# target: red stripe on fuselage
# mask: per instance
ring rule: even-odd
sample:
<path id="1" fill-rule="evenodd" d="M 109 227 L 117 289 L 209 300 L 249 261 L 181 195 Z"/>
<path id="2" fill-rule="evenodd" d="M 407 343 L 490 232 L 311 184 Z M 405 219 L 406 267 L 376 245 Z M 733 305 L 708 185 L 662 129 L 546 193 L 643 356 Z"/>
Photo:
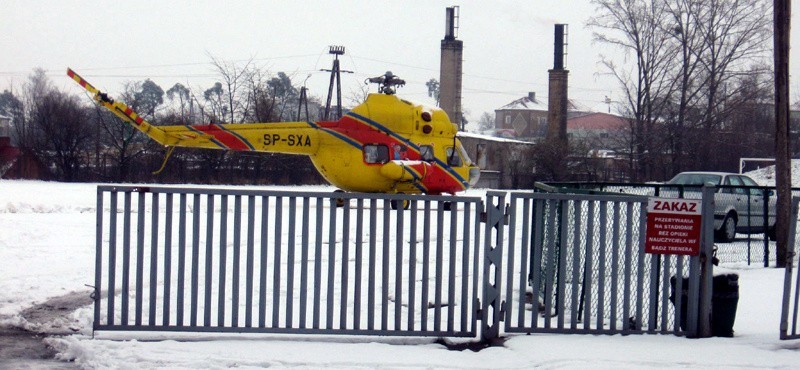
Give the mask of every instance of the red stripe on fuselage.
<path id="1" fill-rule="evenodd" d="M 190 126 L 195 130 L 214 136 L 215 139 L 230 149 L 235 150 L 251 150 L 246 143 L 236 136 L 228 132 L 213 124 L 207 125 L 196 125 Z"/>
<path id="2" fill-rule="evenodd" d="M 356 141 L 367 144 L 383 144 L 389 146 L 390 152 L 390 158 L 394 160 L 393 146 L 398 144 L 407 146 L 405 143 L 392 136 L 385 133 L 366 123 L 360 121 L 349 116 L 344 116 L 337 122 L 320 122 L 319 125 L 326 128 L 351 138 Z M 432 170 L 427 173 L 421 182 L 429 194 L 453 193 L 465 190 L 464 185 L 439 165 L 435 163 L 431 163 Z M 413 160 L 421 160 L 420 154 L 415 148 L 407 147 L 406 156 L 402 159 Z"/>

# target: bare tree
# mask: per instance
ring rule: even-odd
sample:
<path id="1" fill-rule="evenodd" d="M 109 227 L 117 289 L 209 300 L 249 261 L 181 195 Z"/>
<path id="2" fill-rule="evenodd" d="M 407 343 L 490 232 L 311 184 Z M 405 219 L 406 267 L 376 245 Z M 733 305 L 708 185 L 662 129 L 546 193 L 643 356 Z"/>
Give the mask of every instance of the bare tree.
<path id="1" fill-rule="evenodd" d="M 595 41 L 615 46 L 625 53 L 626 57 L 631 55 L 635 58 L 631 66 L 619 64 L 604 56 L 602 62 L 608 70 L 617 80 L 623 89 L 627 113 L 633 118 L 631 127 L 633 143 L 629 161 L 635 180 L 649 179 L 653 172 L 653 160 L 651 156 L 660 151 L 659 144 L 655 139 L 655 123 L 659 119 L 673 89 L 669 74 L 675 52 L 675 46 L 670 39 L 670 35 L 663 32 L 662 20 L 668 17 L 667 10 L 662 0 L 594 0 L 598 13 L 588 21 L 589 25 L 597 30 L 594 34 Z"/>
<path id="2" fill-rule="evenodd" d="M 603 63 L 620 84 L 626 101 L 624 113 L 631 118 L 631 135 L 629 163 L 635 180 L 669 176 L 674 172 L 688 169 L 722 169 L 728 161 L 716 148 L 730 140 L 730 135 L 721 135 L 730 129 L 731 113 L 736 106 L 734 97 L 742 97 L 737 90 L 746 84 L 739 83 L 750 74 L 764 74 L 764 70 L 754 69 L 765 55 L 764 45 L 768 35 L 769 5 L 757 0 L 730 1 L 716 0 L 595 0 L 598 11 L 588 24 L 596 29 L 595 40 L 619 47 L 627 56 L 635 56 L 634 62 L 604 57 Z"/>
<path id="3" fill-rule="evenodd" d="M 65 181 L 73 181 L 81 179 L 81 172 L 86 163 L 92 131 L 88 128 L 86 111 L 79 103 L 77 97 L 53 90 L 40 99 L 34 111 L 32 111 L 31 122 L 36 128 L 37 135 L 35 140 L 34 153 L 46 163 L 50 163 L 58 179 Z"/>
<path id="4" fill-rule="evenodd" d="M 233 123 L 237 122 L 237 117 L 239 118 L 238 122 L 242 122 L 243 112 L 248 110 L 247 104 L 249 104 L 248 99 L 243 99 L 239 96 L 247 82 L 252 71 L 252 58 L 246 62 L 242 67 L 233 62 L 227 62 L 210 55 L 209 56 L 212 60 L 212 64 L 222 80 L 219 87 L 215 92 L 218 98 L 224 95 L 224 101 L 227 106 L 228 117 L 219 117 Z"/>

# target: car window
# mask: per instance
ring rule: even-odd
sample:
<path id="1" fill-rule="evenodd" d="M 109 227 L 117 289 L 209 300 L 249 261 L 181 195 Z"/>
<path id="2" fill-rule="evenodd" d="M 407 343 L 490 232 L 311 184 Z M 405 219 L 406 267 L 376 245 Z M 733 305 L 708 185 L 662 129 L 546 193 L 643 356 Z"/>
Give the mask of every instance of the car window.
<path id="1" fill-rule="evenodd" d="M 745 189 L 741 187 L 744 185 L 742 181 L 739 176 L 728 176 L 726 179 L 727 186 L 728 185 L 738 186 L 735 188 L 725 189 L 732 193 L 739 194 L 746 194 L 746 193 Z"/>
<path id="2" fill-rule="evenodd" d="M 759 186 L 755 181 L 750 178 L 746 176 L 739 176 L 745 186 L 754 187 Z M 763 194 L 763 190 L 761 189 L 748 189 L 750 190 L 750 194 L 754 196 L 762 196 Z"/>

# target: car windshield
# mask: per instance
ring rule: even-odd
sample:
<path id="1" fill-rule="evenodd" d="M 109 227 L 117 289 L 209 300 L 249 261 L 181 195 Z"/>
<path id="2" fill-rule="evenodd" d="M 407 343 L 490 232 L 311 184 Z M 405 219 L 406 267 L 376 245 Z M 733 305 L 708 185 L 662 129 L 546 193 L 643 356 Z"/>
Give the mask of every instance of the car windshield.
<path id="1" fill-rule="evenodd" d="M 716 185 L 720 185 L 722 176 L 718 175 L 710 174 L 701 174 L 695 173 L 691 174 L 683 173 L 679 174 L 672 179 L 667 182 L 667 184 L 684 185 L 703 185 L 706 183 L 710 182 Z"/>

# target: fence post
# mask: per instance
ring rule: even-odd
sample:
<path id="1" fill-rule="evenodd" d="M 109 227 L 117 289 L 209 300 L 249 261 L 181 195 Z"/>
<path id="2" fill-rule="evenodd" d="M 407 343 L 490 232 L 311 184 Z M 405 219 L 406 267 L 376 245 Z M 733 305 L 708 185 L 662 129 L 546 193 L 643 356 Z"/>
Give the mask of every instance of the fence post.
<path id="1" fill-rule="evenodd" d="M 502 192 L 487 192 L 485 210 L 484 260 L 483 277 L 483 303 L 480 308 L 481 326 L 481 341 L 486 344 L 491 345 L 499 339 L 499 332 L 502 306 L 501 296 L 503 241 L 503 233 L 505 222 L 504 200 L 506 193 Z M 496 230 L 494 242 L 492 238 L 492 228 Z"/>
<path id="2" fill-rule="evenodd" d="M 713 267 L 712 260 L 714 241 L 714 215 L 716 186 L 705 184 L 702 189 L 702 225 L 701 250 L 699 258 L 700 266 L 700 282 L 697 336 L 701 338 L 709 337 L 712 335 L 711 326 L 711 317 L 713 286 Z"/>

